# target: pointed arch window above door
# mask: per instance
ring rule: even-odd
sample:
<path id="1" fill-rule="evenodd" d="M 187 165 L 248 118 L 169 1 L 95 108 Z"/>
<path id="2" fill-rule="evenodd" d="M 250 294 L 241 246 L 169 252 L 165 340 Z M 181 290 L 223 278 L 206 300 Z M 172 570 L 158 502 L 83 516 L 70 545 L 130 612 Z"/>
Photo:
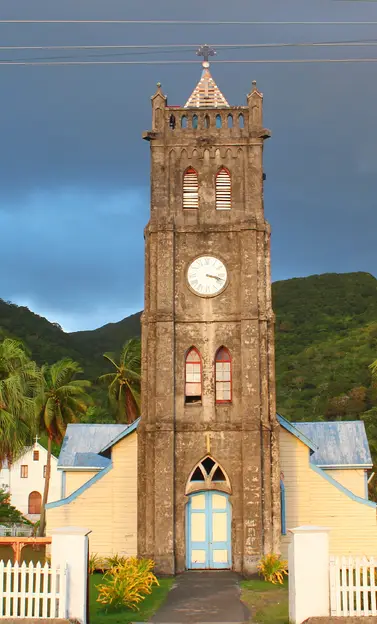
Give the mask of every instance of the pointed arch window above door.
<path id="1" fill-rule="evenodd" d="M 215 190 L 216 200 L 216 210 L 231 210 L 231 176 L 229 171 L 223 166 L 218 172 L 216 176 Z"/>
<path id="2" fill-rule="evenodd" d="M 230 352 L 226 347 L 222 346 L 218 350 L 215 357 L 215 374 L 216 396 L 216 403 L 230 403 L 232 400 L 232 362 Z"/>
<path id="3" fill-rule="evenodd" d="M 208 485 L 212 483 L 219 483 L 224 482 L 228 483 L 228 480 L 224 472 L 218 463 L 211 457 L 207 456 L 199 463 L 193 471 L 189 480 L 191 483 L 198 482 L 204 482 Z"/>
<path id="4" fill-rule="evenodd" d="M 198 209 L 199 207 L 198 177 L 198 175 L 195 169 L 190 167 L 184 172 L 183 183 L 183 209 Z"/>
<path id="5" fill-rule="evenodd" d="M 200 353 L 195 347 L 191 347 L 186 355 L 185 370 L 185 403 L 200 403 L 202 398 L 202 365 Z"/>

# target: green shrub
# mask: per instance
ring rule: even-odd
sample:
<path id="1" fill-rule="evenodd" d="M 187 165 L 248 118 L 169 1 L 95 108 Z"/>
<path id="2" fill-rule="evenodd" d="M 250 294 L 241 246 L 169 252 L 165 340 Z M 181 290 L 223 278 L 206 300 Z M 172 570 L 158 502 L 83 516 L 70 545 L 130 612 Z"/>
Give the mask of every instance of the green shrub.
<path id="1" fill-rule="evenodd" d="M 154 562 L 148 559 L 139 559 L 135 557 L 126 558 L 120 565 L 112 567 L 105 573 L 104 578 L 105 583 L 96 586 L 99 592 L 97 601 L 104 605 L 108 605 L 114 608 L 127 607 L 133 610 L 139 610 L 138 603 L 145 599 L 146 595 L 151 593 L 153 584 L 159 584 L 153 572 Z"/>
<path id="2" fill-rule="evenodd" d="M 104 568 L 104 562 L 102 558 L 96 553 L 91 553 L 89 559 L 88 568 L 89 574 L 93 574 L 96 570 L 99 570 L 103 572 Z"/>
<path id="3" fill-rule="evenodd" d="M 115 554 L 115 555 L 105 558 L 104 562 L 106 567 L 109 568 L 118 567 L 124 565 L 127 559 L 127 557 L 123 555 Z"/>
<path id="4" fill-rule="evenodd" d="M 284 575 L 288 575 L 287 565 L 288 565 L 287 561 L 280 559 L 280 555 L 278 555 L 271 553 L 263 556 L 259 562 L 257 566 L 259 573 L 265 580 L 274 584 L 278 583 L 283 584 Z"/>

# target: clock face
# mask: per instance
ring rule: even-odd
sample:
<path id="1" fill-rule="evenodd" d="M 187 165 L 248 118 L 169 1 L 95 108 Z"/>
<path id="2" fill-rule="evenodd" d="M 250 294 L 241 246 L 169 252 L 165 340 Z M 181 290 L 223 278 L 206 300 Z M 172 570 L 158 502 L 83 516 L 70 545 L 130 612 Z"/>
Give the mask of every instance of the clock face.
<path id="1" fill-rule="evenodd" d="M 217 295 L 224 289 L 227 283 L 227 271 L 223 262 L 217 258 L 212 256 L 200 256 L 193 261 L 189 266 L 187 274 L 188 283 L 192 290 L 197 294 L 208 297 Z"/>

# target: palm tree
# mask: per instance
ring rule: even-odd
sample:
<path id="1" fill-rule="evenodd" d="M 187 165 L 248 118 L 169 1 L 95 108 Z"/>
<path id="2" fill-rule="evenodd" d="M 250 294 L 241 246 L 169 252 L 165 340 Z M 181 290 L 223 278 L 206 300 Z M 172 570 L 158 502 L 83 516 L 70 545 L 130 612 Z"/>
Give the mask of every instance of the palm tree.
<path id="1" fill-rule="evenodd" d="M 33 396 L 40 380 L 40 374 L 35 362 L 30 360 L 24 346 L 20 341 L 6 337 L 0 344 L 0 465 L 6 459 L 10 465 L 22 454 L 25 445 L 30 444 L 36 427 Z"/>
<path id="2" fill-rule="evenodd" d="M 49 366 L 43 366 L 41 370 L 42 378 L 39 394 L 36 399 L 36 411 L 39 430 L 47 434 L 48 443 L 44 493 L 43 495 L 39 531 L 41 537 L 45 532 L 45 508 L 48 498 L 50 479 L 52 445 L 53 441 L 59 443 L 63 440 L 68 423 L 76 422 L 78 414 L 84 414 L 91 400 L 86 390 L 90 385 L 89 381 L 81 379 L 76 379 L 76 375 L 82 373 L 79 363 L 67 358 L 59 361 Z"/>
<path id="3" fill-rule="evenodd" d="M 98 380 L 107 385 L 110 403 L 113 407 L 116 415 L 117 422 L 130 424 L 139 416 L 140 410 L 140 390 L 141 368 L 141 347 L 140 340 L 134 338 L 127 341 L 122 348 L 118 364 L 113 354 L 105 353 L 104 358 L 113 365 L 115 371 L 102 375 Z"/>
<path id="4" fill-rule="evenodd" d="M 375 382 L 373 383 L 377 383 L 377 360 L 376 360 L 369 365 L 369 369 L 371 370 L 372 380 Z"/>

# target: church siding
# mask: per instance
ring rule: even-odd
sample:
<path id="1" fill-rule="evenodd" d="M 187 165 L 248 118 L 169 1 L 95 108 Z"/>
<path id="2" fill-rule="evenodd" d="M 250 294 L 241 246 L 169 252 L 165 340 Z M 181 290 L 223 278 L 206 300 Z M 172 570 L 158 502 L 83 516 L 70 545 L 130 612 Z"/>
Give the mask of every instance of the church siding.
<path id="1" fill-rule="evenodd" d="M 280 434 L 280 451 L 281 469 L 285 487 L 287 535 L 281 537 L 281 553 L 286 557 L 290 540 L 289 529 L 302 525 L 313 525 L 330 527 L 330 550 L 333 555 L 377 556 L 377 541 L 376 508 L 354 498 L 352 493 L 347 494 L 326 478 L 326 472 L 310 465 L 308 448 L 305 444 L 281 427 Z"/>
<path id="2" fill-rule="evenodd" d="M 109 556 L 115 553 L 130 555 L 136 555 L 137 549 L 137 436 L 136 432 L 126 437 L 114 446 L 112 450 L 113 467 L 105 475 L 80 494 L 72 502 L 47 509 L 47 534 L 54 528 L 73 525 L 90 528 L 91 532 L 89 538 L 90 552 L 95 552 L 102 556 Z"/>
<path id="3" fill-rule="evenodd" d="M 354 494 L 362 498 L 366 498 L 365 475 L 366 471 L 362 469 L 323 469 L 327 474 L 349 490 Z"/>
<path id="4" fill-rule="evenodd" d="M 97 470 L 93 471 L 65 471 L 65 485 L 63 494 L 63 498 L 69 496 L 70 494 L 78 489 L 98 472 Z"/>

